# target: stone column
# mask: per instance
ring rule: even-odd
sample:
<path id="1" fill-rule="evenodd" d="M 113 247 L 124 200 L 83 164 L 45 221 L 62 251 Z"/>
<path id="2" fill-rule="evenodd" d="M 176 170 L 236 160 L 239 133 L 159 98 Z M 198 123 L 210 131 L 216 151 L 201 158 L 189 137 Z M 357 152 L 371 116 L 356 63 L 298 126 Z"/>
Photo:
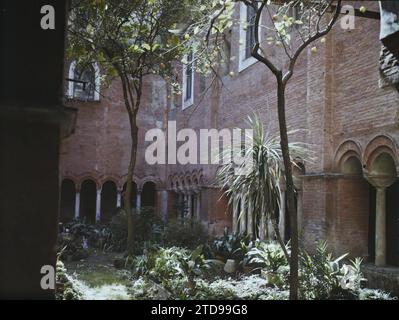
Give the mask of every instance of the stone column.
<path id="1" fill-rule="evenodd" d="M 168 192 L 165 190 L 164 190 L 159 193 L 161 193 L 160 202 L 160 212 L 162 217 L 164 221 L 166 221 L 168 216 Z"/>
<path id="2" fill-rule="evenodd" d="M 280 234 L 283 240 L 284 242 L 285 240 L 285 227 L 286 219 L 285 221 L 286 215 L 286 194 L 285 190 L 281 190 L 280 208 L 279 217 L 279 228 Z"/>
<path id="3" fill-rule="evenodd" d="M 196 195 L 196 216 L 199 222 L 201 219 L 201 193 L 199 190 Z"/>
<path id="4" fill-rule="evenodd" d="M 100 222 L 101 220 L 101 189 L 99 189 L 97 190 L 96 201 L 96 222 Z"/>
<path id="5" fill-rule="evenodd" d="M 376 194 L 376 219 L 375 242 L 375 262 L 376 266 L 382 266 L 386 265 L 386 187 L 377 187 Z"/>
<path id="6" fill-rule="evenodd" d="M 394 183 L 396 179 L 396 177 L 377 175 L 373 175 L 371 176 L 366 176 L 366 178 L 376 189 L 376 212 L 375 247 L 375 266 L 386 266 L 386 189 Z"/>
<path id="7" fill-rule="evenodd" d="M 188 207 L 187 209 L 188 203 L 188 197 L 186 191 L 183 191 L 182 196 L 182 203 L 181 201 L 183 213 L 183 218 L 187 217 L 188 213 Z"/>
<path id="8" fill-rule="evenodd" d="M 141 209 L 141 200 L 142 192 L 141 190 L 137 190 L 136 201 L 136 208 L 137 210 Z"/>
<path id="9" fill-rule="evenodd" d="M 187 214 L 191 219 L 192 215 L 192 195 L 190 192 L 187 197 L 188 201 L 187 200 L 188 212 Z"/>
<path id="10" fill-rule="evenodd" d="M 80 190 L 77 190 L 75 197 L 75 219 L 78 219 L 80 216 Z"/>
<path id="11" fill-rule="evenodd" d="M 117 205 L 116 203 L 117 208 L 120 208 L 122 204 L 122 190 L 117 190 Z"/>

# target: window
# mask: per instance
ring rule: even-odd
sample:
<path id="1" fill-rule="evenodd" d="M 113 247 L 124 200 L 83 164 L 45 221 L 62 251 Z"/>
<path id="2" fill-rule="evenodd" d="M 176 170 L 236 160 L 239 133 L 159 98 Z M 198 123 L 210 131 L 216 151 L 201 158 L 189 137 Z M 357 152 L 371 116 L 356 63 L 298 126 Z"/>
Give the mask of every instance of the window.
<path id="1" fill-rule="evenodd" d="M 99 101 L 100 81 L 99 69 L 97 65 L 88 66 L 82 67 L 78 66 L 76 62 L 72 62 L 70 67 L 69 74 L 69 90 L 68 94 L 71 99 L 75 99 L 87 101 Z"/>
<path id="2" fill-rule="evenodd" d="M 254 8 L 251 6 L 247 6 L 247 16 L 246 20 L 247 22 L 246 37 L 246 41 L 245 46 L 246 44 L 245 58 L 247 59 L 251 57 L 252 55 L 252 49 L 255 43 L 255 30 L 254 25 L 256 16 L 256 12 Z"/>
<path id="3" fill-rule="evenodd" d="M 256 62 L 257 60 L 252 57 L 252 50 L 255 43 L 255 34 L 256 30 L 254 25 L 256 16 L 256 11 L 254 8 L 243 3 L 240 3 L 240 39 L 239 62 L 239 70 L 240 72 Z"/>
<path id="4" fill-rule="evenodd" d="M 193 105 L 194 103 L 194 68 L 193 53 L 191 52 L 185 56 L 185 63 L 183 67 L 183 86 L 182 84 L 183 90 L 182 95 L 183 99 L 182 108 L 183 110 Z"/>

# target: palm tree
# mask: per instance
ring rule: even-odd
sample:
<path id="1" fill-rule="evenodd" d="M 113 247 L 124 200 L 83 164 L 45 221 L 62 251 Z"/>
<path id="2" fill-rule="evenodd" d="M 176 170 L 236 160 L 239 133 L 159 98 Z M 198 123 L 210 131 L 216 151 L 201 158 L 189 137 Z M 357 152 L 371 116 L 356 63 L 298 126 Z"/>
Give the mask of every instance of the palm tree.
<path id="1" fill-rule="evenodd" d="M 283 177 L 284 167 L 280 143 L 278 135 L 272 135 L 269 131 L 265 130 L 262 123 L 257 115 L 252 118 L 248 116 L 248 121 L 253 131 L 253 135 L 246 138 L 251 140 L 249 146 L 236 145 L 222 153 L 222 160 L 231 159 L 231 155 L 239 153 L 243 155 L 244 161 L 239 165 L 229 161 L 218 170 L 216 177 L 217 184 L 222 187 L 229 200 L 230 205 L 241 203 L 238 207 L 238 220 L 245 219 L 245 212 L 248 212 L 252 221 L 261 229 L 266 221 L 272 224 L 277 240 L 281 246 L 288 261 L 290 257 L 279 231 L 276 210 L 280 209 L 281 195 L 280 184 Z M 291 151 L 292 159 L 305 159 L 307 149 L 303 143 L 290 143 L 289 147 Z M 249 166 L 251 169 L 242 174 L 238 175 L 237 170 L 246 170 Z M 292 160 L 292 165 L 297 166 L 296 161 Z"/>

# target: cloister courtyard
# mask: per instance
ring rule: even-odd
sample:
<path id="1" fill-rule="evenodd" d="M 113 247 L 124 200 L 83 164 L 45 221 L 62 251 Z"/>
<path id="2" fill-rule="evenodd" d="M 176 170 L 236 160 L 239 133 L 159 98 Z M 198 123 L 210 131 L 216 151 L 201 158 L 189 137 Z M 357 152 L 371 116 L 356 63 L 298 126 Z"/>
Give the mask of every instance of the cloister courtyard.
<path id="1" fill-rule="evenodd" d="M 43 2 L 32 0 L 28 4 L 21 1 L 5 1 L 0 4 L 0 173 L 0 299 L 124 300 L 397 300 L 399 289 L 399 5 L 397 1 L 205 0 L 128 0 L 114 1 L 68 0 Z M 155 313 L 163 314 L 161 303 Z"/>

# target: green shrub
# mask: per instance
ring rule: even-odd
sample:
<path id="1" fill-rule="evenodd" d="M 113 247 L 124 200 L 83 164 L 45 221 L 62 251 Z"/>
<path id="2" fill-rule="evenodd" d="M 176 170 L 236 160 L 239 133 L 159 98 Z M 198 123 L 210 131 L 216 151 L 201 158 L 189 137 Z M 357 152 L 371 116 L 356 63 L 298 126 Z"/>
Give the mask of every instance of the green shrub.
<path id="1" fill-rule="evenodd" d="M 276 272 L 283 267 L 288 266 L 288 262 L 282 249 L 280 245 L 276 243 L 256 242 L 254 246 L 250 249 L 246 255 L 246 260 L 248 265 L 255 265 L 269 272 Z M 289 247 L 287 245 L 287 251 L 289 251 Z"/>
<path id="2" fill-rule="evenodd" d="M 357 299 L 358 293 L 361 288 L 361 285 L 365 280 L 360 270 L 361 259 L 356 259 L 349 265 L 342 263 L 343 259 L 348 255 L 346 254 L 334 260 L 332 254 L 327 252 L 327 245 L 325 241 L 318 244 L 315 254 L 311 255 L 306 252 L 302 252 L 301 257 L 300 279 L 301 285 L 301 294 L 303 299 L 314 299 L 318 300 L 331 299 Z"/>
<path id="3" fill-rule="evenodd" d="M 60 255 L 59 255 L 57 260 L 56 267 L 56 281 L 57 285 L 56 292 L 56 300 L 78 300 L 82 298 L 82 294 L 73 284 L 70 280 L 63 262 L 59 259 Z"/>
<path id="4" fill-rule="evenodd" d="M 136 248 L 135 251 L 137 254 L 141 254 L 144 247 L 146 247 L 145 243 L 160 243 L 162 239 L 163 222 L 161 218 L 154 213 L 154 208 L 147 207 L 140 209 L 140 212 L 134 211 L 133 218 L 134 232 L 135 244 Z M 118 214 L 113 217 L 109 226 L 111 236 L 107 245 L 108 250 L 119 252 L 125 251 L 127 247 L 127 232 L 128 234 L 127 217 L 124 210 L 120 210 Z"/>
<path id="5" fill-rule="evenodd" d="M 365 289 L 360 289 L 358 293 L 359 299 L 360 300 L 397 300 L 397 298 L 396 297 L 392 297 L 390 294 L 385 292 L 381 290 L 371 289 L 363 288 Z"/>
<path id="6" fill-rule="evenodd" d="M 163 245 L 169 247 L 175 246 L 182 247 L 190 249 L 194 249 L 203 244 L 205 250 L 207 250 L 206 245 L 209 241 L 209 237 L 207 231 L 202 224 L 202 223 L 195 219 L 187 218 L 173 218 L 175 219 L 170 219 L 164 228 L 163 237 Z"/>
<path id="7" fill-rule="evenodd" d="M 160 284 L 175 295 L 183 296 L 195 288 L 195 278 L 200 276 L 218 262 L 205 259 L 203 252 L 203 246 L 200 246 L 193 251 L 183 248 L 176 247 L 160 248 L 153 247 L 146 251 L 144 255 L 138 256 L 132 259 L 130 266 L 133 272 L 136 277 L 146 277 Z M 185 289 L 182 291 L 176 287 L 176 281 L 184 284 Z"/>

